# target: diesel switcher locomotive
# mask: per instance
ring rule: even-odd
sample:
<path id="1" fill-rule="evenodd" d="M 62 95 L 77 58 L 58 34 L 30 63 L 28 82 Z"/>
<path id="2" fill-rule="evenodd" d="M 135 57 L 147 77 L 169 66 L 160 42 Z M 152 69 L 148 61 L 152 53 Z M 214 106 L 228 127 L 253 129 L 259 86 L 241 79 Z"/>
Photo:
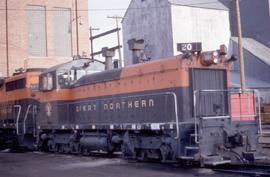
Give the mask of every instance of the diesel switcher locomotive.
<path id="1" fill-rule="evenodd" d="M 20 146 L 33 147 L 52 152 L 80 154 L 88 154 L 94 151 L 101 151 L 109 153 L 121 152 L 125 158 L 141 160 L 154 159 L 163 162 L 178 162 L 183 161 L 198 162 L 202 165 L 213 165 L 237 163 L 250 163 L 262 158 L 257 146 L 258 136 L 260 132 L 260 120 L 258 114 L 257 92 L 250 90 L 242 91 L 230 89 L 230 77 L 231 61 L 225 57 L 226 52 L 222 49 L 209 52 L 193 51 L 169 58 L 141 63 L 119 69 L 115 69 L 94 73 L 90 72 L 91 60 L 87 59 L 79 59 L 38 72 L 30 70 L 7 79 L 2 80 L 0 93 L 1 103 L 0 139 L 1 145 L 8 146 L 15 143 Z"/>

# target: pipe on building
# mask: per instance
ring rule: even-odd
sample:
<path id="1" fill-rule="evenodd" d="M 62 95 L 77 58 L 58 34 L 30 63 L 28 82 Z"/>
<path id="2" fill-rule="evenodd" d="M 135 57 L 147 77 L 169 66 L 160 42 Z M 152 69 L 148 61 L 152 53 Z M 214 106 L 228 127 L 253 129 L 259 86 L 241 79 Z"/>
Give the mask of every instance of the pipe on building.
<path id="1" fill-rule="evenodd" d="M 75 0 L 75 13 L 76 27 L 76 54 L 79 55 L 79 38 L 78 23 L 78 0 Z"/>
<path id="2" fill-rule="evenodd" d="M 5 13 L 6 19 L 6 74 L 8 78 L 9 76 L 9 36 L 8 21 L 8 0 L 6 0 L 6 5 L 5 3 L 6 7 L 5 6 L 6 15 Z"/>

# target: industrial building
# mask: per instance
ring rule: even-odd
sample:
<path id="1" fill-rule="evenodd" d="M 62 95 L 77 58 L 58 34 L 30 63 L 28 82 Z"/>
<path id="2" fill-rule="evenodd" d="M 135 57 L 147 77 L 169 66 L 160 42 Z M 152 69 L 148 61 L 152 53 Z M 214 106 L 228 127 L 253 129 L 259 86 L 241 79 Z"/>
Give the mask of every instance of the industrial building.
<path id="1" fill-rule="evenodd" d="M 251 0 L 245 0 L 240 2 L 241 17 L 241 21 L 243 37 L 243 43 L 245 66 L 246 84 L 248 88 L 256 89 L 260 90 L 262 97 L 262 102 L 270 103 L 270 38 L 270 0 L 261 0 L 257 1 Z M 231 2 L 225 5 L 230 9 L 231 28 L 232 36 L 237 36 L 237 26 L 235 18 L 235 2 Z M 234 87 L 239 87 L 240 82 L 239 77 L 240 67 L 239 60 L 235 62 L 233 70 L 233 83 Z M 233 54 L 238 58 L 238 41 L 236 37 L 232 37 L 230 44 L 230 53 Z"/>
<path id="2" fill-rule="evenodd" d="M 125 65 L 131 64 L 131 53 L 128 49 L 127 42 L 131 38 L 144 39 L 146 45 L 145 52 L 148 58 L 156 59 L 180 54 L 177 51 L 177 43 L 190 42 L 202 42 L 202 49 L 205 51 L 218 49 L 221 44 L 229 45 L 230 38 L 231 34 L 230 29 L 230 16 L 229 9 L 223 4 L 217 0 L 205 0 L 201 1 L 195 0 L 165 0 L 161 1 L 151 0 L 132 0 L 127 10 L 123 20 L 123 39 L 124 51 Z"/>
<path id="3" fill-rule="evenodd" d="M 132 56 L 128 48 L 127 40 L 134 38 L 139 39 L 144 39 L 145 43 L 144 55 L 150 59 L 156 59 L 180 54 L 177 50 L 177 43 L 196 42 L 201 42 L 203 51 L 214 50 L 218 49 L 220 44 L 225 44 L 229 50 L 229 55 L 233 55 L 238 59 L 238 46 L 237 33 L 237 26 L 235 18 L 236 14 L 235 1 L 217 0 L 165 0 L 161 1 L 151 0 L 132 0 L 123 20 L 123 37 L 125 64 L 128 65 L 132 64 Z M 270 47 L 270 0 L 264 0 L 257 1 L 251 0 L 245 0 L 240 3 L 243 37 L 246 78 L 247 77 L 246 83 L 248 88 L 258 89 L 262 92 L 264 101 L 270 102 Z M 239 87 L 240 83 L 239 76 L 239 60 L 235 62 L 232 70 L 233 74 L 232 83 L 233 87 Z"/>
<path id="4" fill-rule="evenodd" d="M 7 76 L 12 74 L 16 68 L 27 67 L 44 68 L 69 61 L 73 55 L 89 55 L 89 36 L 88 13 L 87 9 L 88 5 L 88 0 L 63 0 L 59 1 L 51 0 L 2 0 L 0 3 L 0 70 L 0 76 Z"/>

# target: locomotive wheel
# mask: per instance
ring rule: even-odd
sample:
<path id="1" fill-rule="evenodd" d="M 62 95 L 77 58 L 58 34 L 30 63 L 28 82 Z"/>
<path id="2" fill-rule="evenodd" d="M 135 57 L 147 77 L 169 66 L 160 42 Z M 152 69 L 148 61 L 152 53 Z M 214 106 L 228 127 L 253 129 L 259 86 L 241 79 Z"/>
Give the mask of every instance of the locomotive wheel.
<path id="1" fill-rule="evenodd" d="M 70 153 L 75 154 L 79 154 L 80 152 L 80 148 L 78 143 L 70 142 L 69 145 Z"/>
<path id="2" fill-rule="evenodd" d="M 122 155 L 123 153 L 123 158 L 127 159 L 131 159 L 134 158 L 134 152 L 133 154 L 128 145 L 129 144 L 123 143 L 121 147 Z"/>
<path id="3" fill-rule="evenodd" d="M 172 150 L 170 146 L 165 144 L 162 144 L 159 149 L 160 151 L 160 158 L 162 162 L 166 162 L 167 160 L 171 160 L 172 154 Z"/>
<path id="4" fill-rule="evenodd" d="M 64 149 L 62 144 L 57 144 L 56 147 L 57 152 L 61 154 L 64 153 Z"/>
<path id="5" fill-rule="evenodd" d="M 81 150 L 80 149 L 81 155 L 85 156 L 89 156 L 90 154 L 89 150 L 86 148 L 82 147 L 80 148 Z"/>
<path id="6" fill-rule="evenodd" d="M 136 157 L 138 161 L 145 161 L 147 159 L 147 155 L 144 149 L 136 149 Z"/>

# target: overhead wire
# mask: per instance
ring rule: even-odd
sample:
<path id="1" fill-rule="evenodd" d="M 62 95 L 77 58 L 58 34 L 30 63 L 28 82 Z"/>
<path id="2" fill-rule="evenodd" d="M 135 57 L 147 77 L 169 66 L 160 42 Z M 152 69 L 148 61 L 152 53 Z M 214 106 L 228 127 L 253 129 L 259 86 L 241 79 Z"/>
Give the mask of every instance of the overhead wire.
<path id="1" fill-rule="evenodd" d="M 55 8 L 42 10 L 43 9 L 30 9 L 24 8 L 26 9 L 14 8 L 10 8 L 6 9 L 4 8 L 0 8 L 0 11 L 6 11 L 4 10 L 13 11 L 67 11 L 64 9 L 59 9 Z M 87 9 L 77 9 L 77 11 L 125 11 L 128 9 L 126 8 L 91 8 Z M 131 7 L 127 8 L 130 10 L 134 10 L 151 9 L 156 9 L 169 7 L 166 5 L 162 6 L 158 6 L 146 7 Z M 203 2 L 199 3 L 181 4 L 181 5 L 186 6 L 206 5 L 211 4 L 215 4 L 219 2 L 215 1 L 212 1 L 214 2 Z M 171 3 L 171 4 L 176 5 L 180 5 L 180 4 L 175 3 Z M 75 11 L 75 9 L 70 9 L 71 11 Z"/>

